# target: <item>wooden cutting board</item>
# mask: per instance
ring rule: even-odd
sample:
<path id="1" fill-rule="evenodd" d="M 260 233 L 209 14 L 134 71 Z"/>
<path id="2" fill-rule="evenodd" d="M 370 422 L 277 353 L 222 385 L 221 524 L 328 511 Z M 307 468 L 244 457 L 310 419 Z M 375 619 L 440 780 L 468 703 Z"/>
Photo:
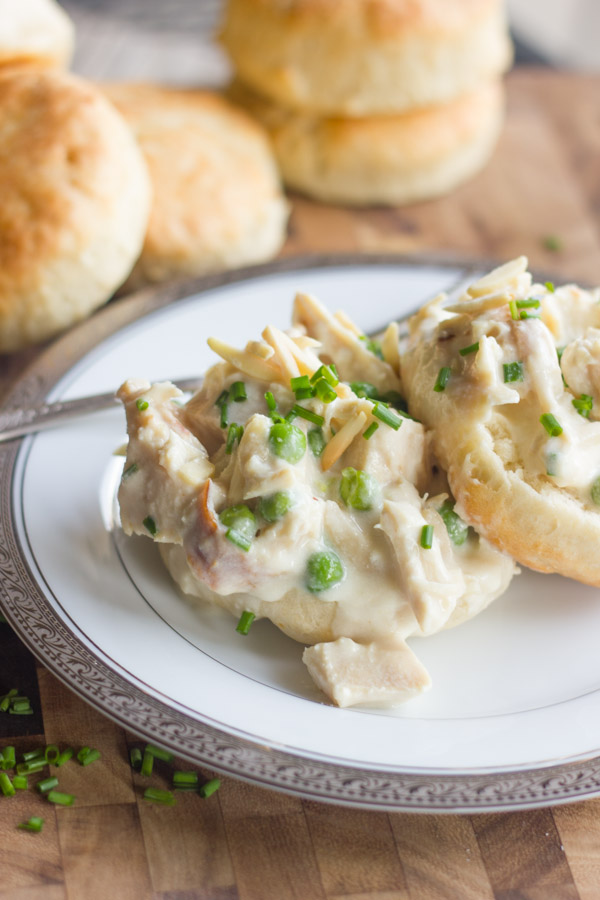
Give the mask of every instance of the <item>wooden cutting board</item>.
<path id="1" fill-rule="evenodd" d="M 36 713 L 25 720 L 0 715 L 0 747 L 13 743 L 19 751 L 47 742 L 98 747 L 103 757 L 87 769 L 69 763 L 61 774 L 61 788 L 77 795 L 75 807 L 54 809 L 31 791 L 0 800 L 0 900 L 113 900 L 147 898 L 158 900 L 326 900 L 526 900 L 595 900 L 600 897 L 600 800 L 528 812 L 469 816 L 405 815 L 351 810 L 304 801 L 227 779 L 210 799 L 183 794 L 174 809 L 148 805 L 141 797 L 144 785 L 128 764 L 128 748 L 140 743 L 73 695 L 52 675 L 37 665 L 6 626 L 0 626 L 0 693 L 15 683 L 30 696 Z M 600 284 L 600 77 L 521 69 L 510 74 L 507 123 L 496 153 L 485 171 L 447 198 L 400 209 L 369 209 L 360 212 L 324 206 L 294 196 L 286 255 L 317 251 L 454 252 L 475 257 L 504 259 L 525 253 L 534 267 L 550 276 Z M 34 350 L 0 361 L 0 389 L 3 393 L 36 354 Z M 16 824 L 32 815 L 45 815 L 45 827 L 39 836 L 16 830 Z M 166 767 L 159 766 L 152 783 L 166 786 Z M 549 235 L 559 240 L 560 250 L 546 249 Z"/>

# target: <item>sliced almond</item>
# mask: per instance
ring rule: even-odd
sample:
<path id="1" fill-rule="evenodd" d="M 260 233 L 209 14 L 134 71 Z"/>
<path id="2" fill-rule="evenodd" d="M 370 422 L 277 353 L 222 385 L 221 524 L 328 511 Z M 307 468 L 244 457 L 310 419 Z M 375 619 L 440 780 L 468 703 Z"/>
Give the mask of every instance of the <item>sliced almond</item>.
<path id="1" fill-rule="evenodd" d="M 472 297 L 477 297 L 503 289 L 509 289 L 515 286 L 520 275 L 527 271 L 528 265 L 528 259 L 524 256 L 520 256 L 496 268 L 484 276 L 468 288 L 467 293 Z"/>
<path id="2" fill-rule="evenodd" d="M 323 471 L 327 470 L 337 461 L 352 442 L 358 433 L 360 433 L 366 424 L 367 420 L 367 415 L 361 411 L 354 417 L 346 422 L 340 430 L 329 441 L 323 451 L 321 458 L 321 467 Z"/>
<path id="3" fill-rule="evenodd" d="M 211 349 L 226 361 L 245 374 L 258 380 L 269 382 L 275 381 L 280 383 L 285 381 L 279 368 L 270 361 L 254 355 L 248 351 L 235 348 L 216 338 L 209 337 L 207 342 Z"/>

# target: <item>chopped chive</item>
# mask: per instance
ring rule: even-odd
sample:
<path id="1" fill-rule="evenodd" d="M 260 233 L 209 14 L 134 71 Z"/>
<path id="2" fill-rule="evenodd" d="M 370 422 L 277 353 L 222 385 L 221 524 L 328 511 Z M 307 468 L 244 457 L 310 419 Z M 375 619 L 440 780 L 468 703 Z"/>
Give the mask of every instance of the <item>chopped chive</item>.
<path id="1" fill-rule="evenodd" d="M 11 780 L 8 775 L 4 772 L 0 772 L 0 789 L 3 795 L 7 797 L 15 795 L 15 789 Z"/>
<path id="2" fill-rule="evenodd" d="M 144 799 L 166 806 L 175 806 L 176 800 L 172 792 L 168 790 L 163 790 L 150 787 L 144 791 Z"/>
<path id="3" fill-rule="evenodd" d="M 524 372 L 523 363 L 518 361 L 503 364 L 504 379 L 504 383 L 510 383 L 524 380 Z"/>
<path id="4" fill-rule="evenodd" d="M 85 758 L 91 751 L 90 747 L 86 746 L 84 746 L 78 751 L 77 755 L 77 759 L 81 764 Z"/>
<path id="5" fill-rule="evenodd" d="M 145 748 L 145 752 L 151 753 L 154 758 L 166 762 L 172 762 L 174 758 L 173 753 L 158 746 L 153 744 L 147 744 Z"/>
<path id="6" fill-rule="evenodd" d="M 74 795 L 58 791 L 50 790 L 47 796 L 48 801 L 55 804 L 65 806 L 72 806 L 76 798 Z"/>
<path id="7" fill-rule="evenodd" d="M 459 350 L 460 356 L 466 356 L 470 354 L 478 351 L 479 347 L 479 343 L 478 341 L 466 347 Z"/>
<path id="8" fill-rule="evenodd" d="M 379 343 L 371 339 L 365 335 L 361 335 L 358 339 L 366 344 L 367 349 L 377 357 L 378 359 L 383 360 L 383 353 L 381 347 Z"/>
<path id="9" fill-rule="evenodd" d="M 555 287 L 554 283 L 550 281 L 546 281 L 544 284 L 548 292 L 553 293 L 555 292 Z"/>
<path id="10" fill-rule="evenodd" d="M 516 301 L 512 300 L 508 303 L 510 311 L 512 320 L 519 320 L 519 312 L 517 308 Z"/>
<path id="11" fill-rule="evenodd" d="M 590 395 L 582 394 L 577 398 L 572 398 L 572 404 L 580 415 L 585 418 L 589 418 L 590 412 L 593 406 L 593 399 Z"/>
<path id="12" fill-rule="evenodd" d="M 156 524 L 154 520 L 150 515 L 143 519 L 143 524 L 147 531 L 153 536 L 157 535 L 158 530 Z"/>
<path id="13" fill-rule="evenodd" d="M 276 411 L 277 407 L 277 403 L 276 402 L 273 394 L 271 391 L 267 391 L 264 396 L 268 408 L 271 413 Z"/>
<path id="14" fill-rule="evenodd" d="M 440 368 L 437 377 L 433 390 L 437 392 L 441 392 L 444 391 L 449 380 L 451 375 L 451 371 L 450 367 L 445 366 Z"/>
<path id="15" fill-rule="evenodd" d="M 367 440 L 369 440 L 379 427 L 379 423 L 373 421 L 363 433 L 363 437 Z"/>
<path id="16" fill-rule="evenodd" d="M 11 769 L 15 767 L 16 763 L 15 749 L 14 746 L 8 746 L 3 749 L 0 759 L 0 769 Z"/>
<path id="17" fill-rule="evenodd" d="M 34 760 L 45 759 L 45 752 L 44 748 L 39 748 L 34 750 L 24 752 L 21 754 L 24 762 L 28 762 Z"/>
<path id="18" fill-rule="evenodd" d="M 431 549 L 433 540 L 433 533 L 434 529 L 433 525 L 427 524 L 422 527 L 420 539 L 420 546 L 424 549 Z"/>
<path id="19" fill-rule="evenodd" d="M 31 704 L 29 698 L 14 698 L 12 702 L 10 711 L 14 712 L 19 714 L 27 711 L 31 708 Z"/>
<path id="20" fill-rule="evenodd" d="M 310 379 L 308 375 L 300 375 L 302 376 L 292 377 L 290 380 L 291 389 L 295 392 L 299 390 L 311 390 L 311 384 Z"/>
<path id="21" fill-rule="evenodd" d="M 57 777 L 52 776 L 44 779 L 36 783 L 36 789 L 41 793 L 46 793 L 48 792 L 58 785 L 59 781 Z"/>
<path id="22" fill-rule="evenodd" d="M 149 751 L 145 750 L 143 754 L 141 766 L 140 770 L 140 774 L 146 777 L 148 777 L 152 774 L 154 761 L 154 756 Z"/>
<path id="23" fill-rule="evenodd" d="M 320 457 L 326 444 L 322 430 L 319 428 L 308 430 L 307 439 L 311 451 L 316 458 Z"/>
<path id="24" fill-rule="evenodd" d="M 330 366 L 323 364 L 314 372 L 310 379 L 310 384 L 315 385 L 322 379 L 326 381 L 330 386 L 335 387 L 339 382 L 339 378 L 337 374 L 337 371 L 333 365 Z"/>
<path id="25" fill-rule="evenodd" d="M 538 313 L 530 313 L 525 310 L 521 310 L 519 313 L 519 319 L 523 320 L 530 319 L 538 319 L 542 316 Z"/>
<path id="26" fill-rule="evenodd" d="M 5 712 L 9 709 L 10 703 L 12 698 L 18 694 L 18 689 L 14 688 L 8 691 L 0 700 L 0 712 Z"/>
<path id="27" fill-rule="evenodd" d="M 230 393 L 231 399 L 235 402 L 242 402 L 247 400 L 247 396 L 245 383 L 242 381 L 236 381 L 231 384 L 230 389 Z"/>
<path id="28" fill-rule="evenodd" d="M 379 393 L 377 389 L 373 384 L 366 382 L 351 382 L 350 385 L 351 390 L 359 397 L 371 399 L 375 400 L 379 399 Z"/>
<path id="29" fill-rule="evenodd" d="M 540 300 L 533 298 L 527 298 L 529 299 L 517 300 L 516 305 L 517 309 L 538 308 L 540 307 Z"/>
<path id="30" fill-rule="evenodd" d="M 219 779 L 215 778 L 209 781 L 200 787 L 198 792 L 203 798 L 207 798 L 217 791 L 219 788 L 221 783 Z"/>
<path id="31" fill-rule="evenodd" d="M 331 386 L 326 379 L 322 378 L 315 383 L 315 395 L 325 403 L 329 404 L 338 397 L 335 391 Z"/>
<path id="32" fill-rule="evenodd" d="M 233 423 L 229 427 L 226 443 L 226 454 L 232 454 L 236 442 L 239 444 L 243 435 L 243 426 Z"/>
<path id="33" fill-rule="evenodd" d="M 288 422 L 286 423 L 291 423 L 297 418 L 298 414 L 293 406 L 286 415 L 283 421 Z"/>
<path id="34" fill-rule="evenodd" d="M 556 235 L 549 234 L 545 236 L 542 240 L 543 247 L 550 252 L 557 252 L 562 249 L 563 245 L 561 238 Z"/>
<path id="35" fill-rule="evenodd" d="M 236 627 L 236 632 L 243 635 L 247 635 L 252 624 L 255 618 L 255 614 L 249 611 L 244 611 L 240 617 Z"/>
<path id="36" fill-rule="evenodd" d="M 96 749 L 88 749 L 88 752 L 81 758 L 78 756 L 79 761 L 82 766 L 87 766 L 101 757 L 100 751 Z"/>
<path id="37" fill-rule="evenodd" d="M 374 405 L 372 411 L 372 415 L 377 418 L 382 422 L 397 431 L 400 427 L 402 423 L 402 419 L 393 411 L 385 407 L 381 402 L 377 401 Z"/>
<path id="38" fill-rule="evenodd" d="M 553 437 L 559 436 L 564 432 L 558 421 L 552 413 L 546 413 L 541 415 L 539 420 L 549 435 Z"/>
<path id="39" fill-rule="evenodd" d="M 45 768 L 47 764 L 45 759 L 41 758 L 17 764 L 16 769 L 17 773 L 23 775 L 34 774 Z"/>
<path id="40" fill-rule="evenodd" d="M 558 466 L 559 454 L 552 452 L 546 455 L 546 474 L 549 476 L 556 476 L 558 473 Z"/>
<path id="41" fill-rule="evenodd" d="M 44 819 L 40 817 L 31 817 L 26 821 L 21 823 L 17 826 L 19 829 L 26 830 L 32 832 L 37 833 L 41 832 L 43 827 Z"/>
<path id="42" fill-rule="evenodd" d="M 565 349 L 566 349 L 565 346 L 561 346 L 563 347 L 557 347 L 556 349 L 557 355 L 559 362 L 560 363 L 563 354 Z"/>
<path id="43" fill-rule="evenodd" d="M 138 471 L 138 465 L 134 462 L 126 469 L 124 471 L 122 475 L 122 480 L 124 481 L 126 480 Z"/>
<path id="44" fill-rule="evenodd" d="M 591 489 L 591 498 L 594 503 L 595 504 L 600 506 L 600 477 L 597 477 L 592 484 Z"/>
<path id="45" fill-rule="evenodd" d="M 56 759 L 52 764 L 56 767 L 60 767 L 72 758 L 74 754 L 74 749 L 69 747 L 60 753 Z"/>
<path id="46" fill-rule="evenodd" d="M 185 789 L 196 788 L 198 784 L 198 774 L 195 772 L 189 772 L 177 771 L 173 773 L 173 787 L 176 789 Z"/>
<path id="47" fill-rule="evenodd" d="M 22 790 L 28 790 L 28 780 L 26 776 L 17 774 L 13 778 L 13 785 L 15 789 Z"/>
<path id="48" fill-rule="evenodd" d="M 301 400 L 310 399 L 315 396 L 315 390 L 311 387 L 306 388 L 302 388 L 295 391 L 295 396 L 296 400 Z"/>
<path id="49" fill-rule="evenodd" d="M 465 543 L 469 533 L 469 527 L 454 510 L 454 501 L 451 499 L 446 499 L 437 511 L 444 522 L 448 534 L 451 540 L 455 545 L 460 546 Z"/>
<path id="50" fill-rule="evenodd" d="M 228 412 L 228 408 L 227 403 L 223 403 L 220 407 L 220 427 L 224 429 L 229 423 Z"/>
<path id="51" fill-rule="evenodd" d="M 147 409 L 149 406 L 149 402 L 142 398 L 138 398 L 136 401 L 136 406 L 139 411 L 143 411 Z"/>
<path id="52" fill-rule="evenodd" d="M 135 747 L 130 750 L 130 763 L 132 768 L 136 770 L 140 769 L 142 764 L 142 753 L 140 749 Z"/>
<path id="53" fill-rule="evenodd" d="M 296 414 L 298 416 L 306 420 L 321 428 L 324 423 L 324 417 L 298 404 L 294 404 L 293 410 Z"/>
<path id="54" fill-rule="evenodd" d="M 55 764 L 60 754 L 59 747 L 55 744 L 50 744 L 45 747 L 44 756 L 46 760 L 49 764 Z"/>
<path id="55" fill-rule="evenodd" d="M 236 546 L 246 552 L 250 551 L 251 545 L 251 541 L 241 533 L 230 527 L 226 532 L 226 538 Z"/>

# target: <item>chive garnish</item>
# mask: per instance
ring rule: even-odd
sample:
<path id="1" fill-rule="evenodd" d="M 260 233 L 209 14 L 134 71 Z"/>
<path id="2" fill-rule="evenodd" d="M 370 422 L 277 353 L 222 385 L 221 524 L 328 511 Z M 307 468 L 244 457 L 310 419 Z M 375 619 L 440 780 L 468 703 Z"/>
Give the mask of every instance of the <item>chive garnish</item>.
<path id="1" fill-rule="evenodd" d="M 552 452 L 546 455 L 546 474 L 549 476 L 556 476 L 558 473 L 558 464 L 559 454 Z"/>
<path id="2" fill-rule="evenodd" d="M 9 776 L 4 772 L 0 772 L 0 789 L 3 795 L 7 797 L 15 795 L 15 789 Z"/>
<path id="3" fill-rule="evenodd" d="M 230 395 L 231 399 L 235 402 L 241 402 L 247 400 L 247 396 L 245 383 L 242 381 L 236 381 L 231 384 L 230 389 Z"/>
<path id="4" fill-rule="evenodd" d="M 243 426 L 233 423 L 229 426 L 227 437 L 225 451 L 228 455 L 232 453 L 236 442 L 239 443 L 243 435 Z"/>
<path id="5" fill-rule="evenodd" d="M 125 481 L 135 473 L 138 471 L 138 465 L 134 462 L 126 469 L 124 471 L 122 475 L 122 480 Z"/>
<path id="6" fill-rule="evenodd" d="M 14 746 L 6 746 L 2 752 L 2 755 L 0 761 L 0 768 L 5 769 L 11 769 L 15 767 L 16 763 L 15 750 Z"/>
<path id="7" fill-rule="evenodd" d="M 220 520 L 227 529 L 226 534 L 226 538 L 230 540 L 235 545 L 246 552 L 250 549 L 252 539 L 257 531 L 256 520 L 253 512 L 244 504 L 240 504 L 224 509 L 219 516 Z"/>
<path id="8" fill-rule="evenodd" d="M 328 404 L 337 398 L 337 394 L 331 385 L 325 378 L 321 378 L 315 383 L 314 387 L 316 396 L 325 403 Z"/>
<path id="9" fill-rule="evenodd" d="M 143 521 L 143 524 L 147 531 L 153 536 L 157 535 L 158 530 L 156 524 L 154 520 L 151 516 L 146 516 Z"/>
<path id="10" fill-rule="evenodd" d="M 137 747 L 135 747 L 130 750 L 130 761 L 131 767 L 135 770 L 140 770 L 142 763 L 142 751 Z"/>
<path id="11" fill-rule="evenodd" d="M 140 774 L 143 776 L 148 777 L 152 774 L 154 761 L 154 755 L 147 750 L 145 750 L 143 754 L 142 761 L 140 769 Z"/>
<path id="12" fill-rule="evenodd" d="M 382 422 L 397 431 L 402 424 L 402 418 L 395 412 L 389 409 L 381 402 L 378 401 L 373 404 L 372 415 L 377 418 Z"/>
<path id="13" fill-rule="evenodd" d="M 207 798 L 217 791 L 219 788 L 221 783 L 219 779 L 215 778 L 209 781 L 200 787 L 198 792 L 202 798 Z"/>
<path id="14" fill-rule="evenodd" d="M 226 532 L 226 538 L 236 546 L 246 552 L 250 551 L 251 545 L 251 541 L 242 534 L 230 527 Z"/>
<path id="15" fill-rule="evenodd" d="M 553 293 L 555 292 L 555 287 L 554 283 L 550 281 L 546 281 L 544 284 L 548 292 Z"/>
<path id="16" fill-rule="evenodd" d="M 519 314 L 515 300 L 512 300 L 508 303 L 512 320 L 519 320 Z"/>
<path id="17" fill-rule="evenodd" d="M 99 750 L 95 749 L 85 748 L 81 748 L 88 752 L 83 753 L 80 751 L 77 756 L 78 760 L 82 766 L 86 766 L 99 759 L 101 755 Z"/>
<path id="18" fill-rule="evenodd" d="M 12 698 L 18 695 L 18 689 L 12 687 L 0 700 L 0 712 L 6 712 L 9 708 Z"/>
<path id="19" fill-rule="evenodd" d="M 553 437 L 559 436 L 563 433 L 563 429 L 553 414 L 549 413 L 545 413 L 540 416 L 540 421 L 549 435 Z"/>
<path id="20" fill-rule="evenodd" d="M 542 316 L 538 313 L 530 313 L 525 310 L 521 310 L 519 313 L 519 319 L 523 320 L 530 319 L 538 319 Z"/>
<path id="21" fill-rule="evenodd" d="M 379 426 L 377 422 L 372 422 L 368 427 L 363 433 L 363 437 L 367 440 L 369 440 L 378 428 Z"/>
<path id="22" fill-rule="evenodd" d="M 273 393 L 271 391 L 267 391 L 264 396 L 268 408 L 271 413 L 276 412 L 277 406 Z"/>
<path id="23" fill-rule="evenodd" d="M 13 785 L 15 789 L 22 790 L 28 790 L 28 780 L 26 776 L 17 774 L 13 778 Z"/>
<path id="24" fill-rule="evenodd" d="M 454 510 L 454 501 L 448 498 L 443 503 L 441 507 L 437 510 L 445 524 L 447 532 L 451 540 L 455 545 L 460 546 L 465 543 L 469 533 L 469 527 Z"/>
<path id="25" fill-rule="evenodd" d="M 350 385 L 351 390 L 359 397 L 371 399 L 375 400 L 379 399 L 379 393 L 377 389 L 373 384 L 365 382 L 351 382 Z"/>
<path id="26" fill-rule="evenodd" d="M 139 411 L 143 411 L 147 409 L 149 406 L 149 402 L 144 399 L 140 397 L 136 401 L 136 406 Z"/>
<path id="27" fill-rule="evenodd" d="M 593 481 L 591 488 L 591 498 L 595 505 L 600 505 L 600 476 Z"/>
<path id="28" fill-rule="evenodd" d="M 359 340 L 365 343 L 368 350 L 375 355 L 378 359 L 382 360 L 384 359 L 382 350 L 381 345 L 377 342 L 364 335 L 359 336 Z"/>
<path id="29" fill-rule="evenodd" d="M 153 744 L 147 744 L 145 748 L 145 752 L 151 753 L 154 758 L 168 763 L 172 762 L 174 758 L 173 753 L 158 746 Z"/>
<path id="30" fill-rule="evenodd" d="M 557 252 L 561 250 L 563 245 L 561 238 L 556 235 L 549 234 L 545 236 L 542 241 L 543 247 L 550 252 Z"/>
<path id="31" fill-rule="evenodd" d="M 60 753 L 56 759 L 52 764 L 57 767 L 61 767 L 62 765 L 73 757 L 74 753 L 73 748 L 69 747 Z"/>
<path id="32" fill-rule="evenodd" d="M 295 392 L 299 390 L 311 389 L 311 384 L 310 379 L 308 375 L 303 375 L 299 376 L 290 378 L 290 383 L 291 389 Z"/>
<path id="33" fill-rule="evenodd" d="M 31 751 L 27 751 L 22 753 L 22 758 L 24 762 L 29 762 L 33 760 L 38 760 L 45 757 L 45 752 L 43 748 L 38 748 Z"/>
<path id="34" fill-rule="evenodd" d="M 517 309 L 538 308 L 540 307 L 540 300 L 533 298 L 527 298 L 529 299 L 517 300 L 516 305 Z"/>
<path id="35" fill-rule="evenodd" d="M 38 833 L 42 831 L 44 820 L 40 817 L 30 817 L 27 821 L 20 823 L 17 827 L 20 829 Z"/>
<path id="36" fill-rule="evenodd" d="M 242 635 L 247 635 L 252 624 L 255 618 L 255 614 L 249 611 L 244 611 L 240 617 L 236 627 L 236 632 Z"/>
<path id="37" fill-rule="evenodd" d="M 173 773 L 173 785 L 175 789 L 183 790 L 196 788 L 198 784 L 198 774 L 195 772 L 189 772 L 177 771 Z"/>
<path id="38" fill-rule="evenodd" d="M 593 406 L 593 399 L 590 395 L 582 394 L 577 398 L 572 399 L 572 404 L 580 415 L 585 418 L 589 418 L 590 412 Z"/>
<path id="39" fill-rule="evenodd" d="M 38 758 L 30 761 L 17 764 L 16 769 L 17 773 L 22 775 L 35 774 L 45 768 L 47 764 L 45 758 Z"/>
<path id="40" fill-rule="evenodd" d="M 223 428 L 227 427 L 228 421 L 228 410 L 227 405 L 229 397 L 229 390 L 223 390 L 215 402 L 215 406 L 220 410 L 220 426 Z"/>
<path id="41" fill-rule="evenodd" d="M 75 796 L 71 794 L 51 790 L 47 796 L 48 801 L 52 803 L 64 806 L 72 806 L 75 800 Z"/>
<path id="42" fill-rule="evenodd" d="M 306 420 L 321 428 L 324 423 L 324 417 L 296 403 L 293 408 L 292 408 L 296 415 Z"/>
<path id="43" fill-rule="evenodd" d="M 478 351 L 479 347 L 479 343 L 478 341 L 466 347 L 459 350 L 460 356 L 466 356 L 470 354 Z"/>
<path id="44" fill-rule="evenodd" d="M 311 451 L 316 458 L 320 457 L 324 449 L 326 443 L 321 428 L 316 428 L 308 431 L 307 438 Z"/>
<path id="45" fill-rule="evenodd" d="M 523 363 L 518 361 L 503 364 L 504 382 L 507 383 L 522 381 L 524 380 L 524 374 Z"/>
<path id="46" fill-rule="evenodd" d="M 44 752 L 44 756 L 46 760 L 49 764 L 55 764 L 60 754 L 58 745 L 54 744 L 50 744 L 46 746 Z"/>
<path id="47" fill-rule="evenodd" d="M 436 381 L 434 385 L 433 390 L 437 392 L 441 392 L 444 391 L 449 380 L 451 375 L 451 371 L 450 367 L 444 366 L 446 367 L 441 367 L 438 373 Z"/>
<path id="48" fill-rule="evenodd" d="M 433 525 L 427 524 L 422 527 L 420 539 L 420 546 L 424 549 L 431 549 L 433 540 L 433 533 L 434 529 Z"/>
<path id="49" fill-rule="evenodd" d="M 48 792 L 58 785 L 59 781 L 57 777 L 52 776 L 44 779 L 36 783 L 36 789 L 41 793 L 46 793 Z"/>
<path id="50" fill-rule="evenodd" d="M 319 380 L 324 379 L 330 386 L 335 387 L 339 382 L 339 378 L 337 374 L 337 371 L 333 365 L 327 365 L 323 364 L 314 372 L 310 379 L 310 384 L 315 385 Z"/>
<path id="51" fill-rule="evenodd" d="M 172 806 L 177 802 L 172 792 L 168 790 L 163 790 L 151 787 L 144 790 L 144 799 L 166 806 Z"/>
<path id="52" fill-rule="evenodd" d="M 295 398 L 298 400 L 312 399 L 315 395 L 315 390 L 311 387 L 306 388 L 301 388 L 295 391 Z"/>

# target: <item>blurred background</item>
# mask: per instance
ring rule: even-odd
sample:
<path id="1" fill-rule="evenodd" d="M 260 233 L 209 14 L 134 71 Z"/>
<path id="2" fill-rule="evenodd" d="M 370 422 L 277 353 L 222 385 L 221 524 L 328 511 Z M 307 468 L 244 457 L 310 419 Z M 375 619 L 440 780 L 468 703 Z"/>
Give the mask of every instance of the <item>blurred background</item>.
<path id="1" fill-rule="evenodd" d="M 212 39 L 220 17 L 221 0 L 67 0 L 62 0 L 62 4 L 72 17 L 78 30 L 78 40 L 73 68 L 81 74 L 97 78 L 142 80 L 149 77 L 169 83 L 217 85 L 227 77 L 228 64 Z M 507 0 L 509 18 L 516 47 L 516 63 L 533 63 L 579 70 L 600 71 L 600 0 Z M 93 33 L 93 42 L 85 40 Z"/>

